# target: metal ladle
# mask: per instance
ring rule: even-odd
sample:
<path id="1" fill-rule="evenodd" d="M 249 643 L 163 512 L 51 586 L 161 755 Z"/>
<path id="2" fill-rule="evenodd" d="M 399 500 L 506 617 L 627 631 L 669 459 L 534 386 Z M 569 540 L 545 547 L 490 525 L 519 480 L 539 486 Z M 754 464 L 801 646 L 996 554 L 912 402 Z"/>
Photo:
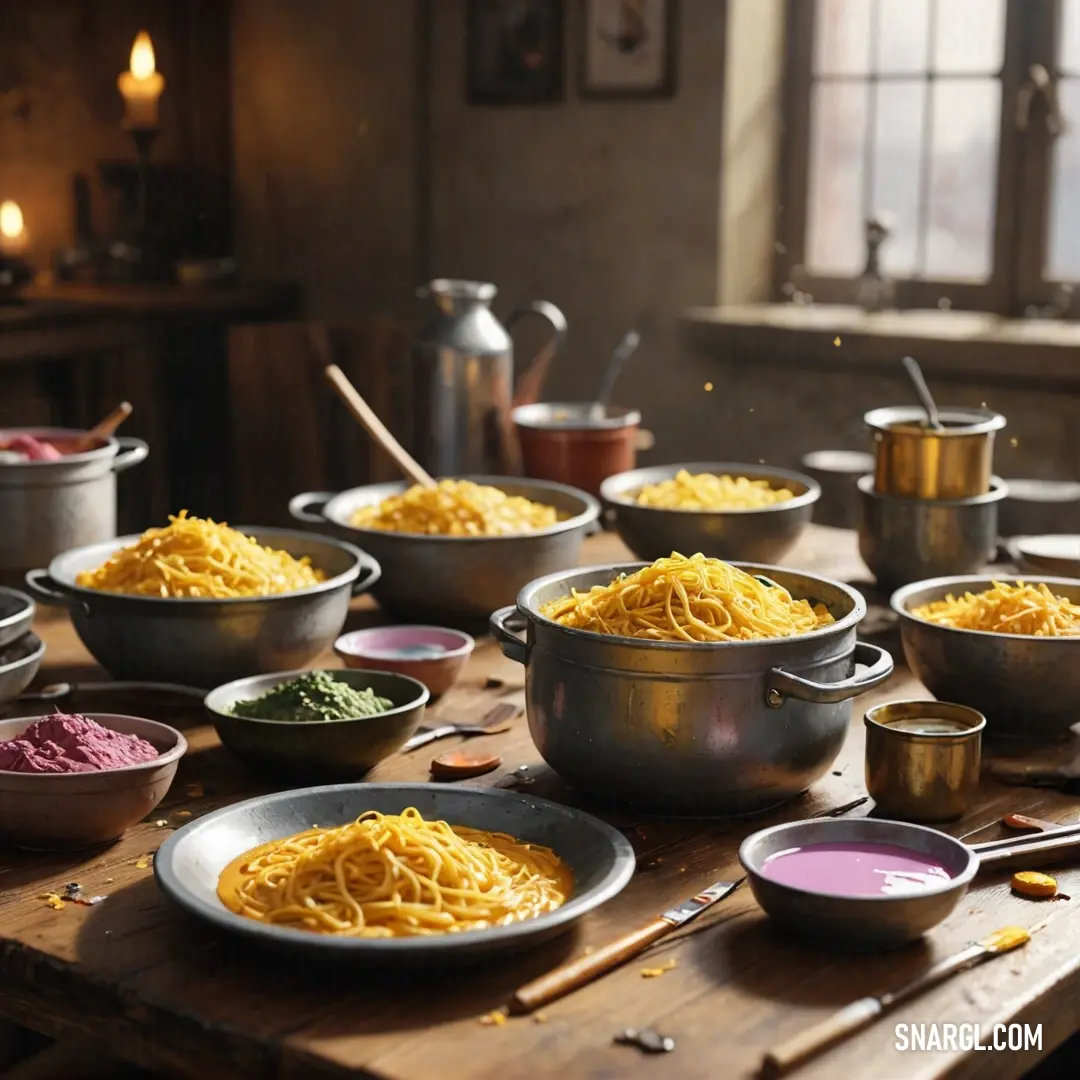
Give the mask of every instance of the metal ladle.
<path id="1" fill-rule="evenodd" d="M 928 426 L 937 432 L 945 429 L 940 419 L 938 409 L 928 387 L 919 364 L 912 356 L 904 356 L 902 362 L 913 385 L 920 401 L 927 414 Z"/>
<path id="2" fill-rule="evenodd" d="M 629 330 L 615 349 L 605 371 L 601 387 L 590 409 L 590 419 L 595 421 L 603 419 L 616 380 L 622 368 L 639 346 L 640 342 L 640 334 L 635 330 Z"/>

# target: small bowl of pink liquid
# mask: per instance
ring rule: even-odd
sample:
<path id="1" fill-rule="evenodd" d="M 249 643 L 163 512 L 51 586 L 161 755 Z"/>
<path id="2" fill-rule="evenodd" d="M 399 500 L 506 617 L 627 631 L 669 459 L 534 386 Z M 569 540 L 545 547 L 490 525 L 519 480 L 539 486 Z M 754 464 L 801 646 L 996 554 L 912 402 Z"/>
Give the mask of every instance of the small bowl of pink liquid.
<path id="1" fill-rule="evenodd" d="M 401 625 L 368 628 L 344 634 L 335 641 L 334 650 L 348 668 L 384 671 L 407 675 L 423 683 L 434 698 L 443 694 L 457 682 L 475 646 L 475 639 L 467 633 L 449 628 L 430 626 Z"/>
<path id="2" fill-rule="evenodd" d="M 979 853 L 952 837 L 928 827 L 902 822 L 866 818 L 862 819 L 813 819 L 774 826 L 750 835 L 738 851 L 757 903 L 778 925 L 801 936 L 850 949 L 879 950 L 898 948 L 915 940 L 946 919 L 958 905 L 980 867 Z"/>

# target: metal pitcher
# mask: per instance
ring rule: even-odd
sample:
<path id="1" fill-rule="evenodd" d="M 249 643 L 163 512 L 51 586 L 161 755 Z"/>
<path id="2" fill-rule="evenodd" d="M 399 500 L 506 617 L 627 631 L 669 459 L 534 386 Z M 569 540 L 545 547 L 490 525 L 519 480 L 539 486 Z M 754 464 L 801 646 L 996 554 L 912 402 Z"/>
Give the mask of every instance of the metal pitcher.
<path id="1" fill-rule="evenodd" d="M 516 473 L 519 455 L 510 415 L 513 406 L 535 400 L 548 363 L 565 338 L 568 323 L 557 307 L 540 300 L 512 312 L 503 326 L 489 308 L 497 290 L 493 284 L 439 278 L 418 290 L 418 295 L 433 298 L 438 310 L 417 338 L 412 351 L 412 451 L 433 476 Z M 524 315 L 537 314 L 552 324 L 555 336 L 529 367 L 514 396 L 513 344 L 508 332 Z"/>

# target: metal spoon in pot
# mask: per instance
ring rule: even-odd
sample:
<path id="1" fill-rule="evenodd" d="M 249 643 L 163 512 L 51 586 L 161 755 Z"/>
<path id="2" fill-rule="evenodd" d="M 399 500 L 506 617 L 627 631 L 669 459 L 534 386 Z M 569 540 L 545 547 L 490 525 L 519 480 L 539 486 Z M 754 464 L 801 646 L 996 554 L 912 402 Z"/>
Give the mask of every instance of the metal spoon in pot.
<path id="1" fill-rule="evenodd" d="M 640 345 L 640 334 L 635 330 L 630 330 L 615 349 L 605 371 L 601 387 L 590 409 L 590 420 L 603 420 L 616 379 L 622 368 Z"/>
<path id="2" fill-rule="evenodd" d="M 922 406 L 926 410 L 928 426 L 936 431 L 944 430 L 936 404 L 930 392 L 918 362 L 912 356 L 904 356 L 902 361 Z"/>

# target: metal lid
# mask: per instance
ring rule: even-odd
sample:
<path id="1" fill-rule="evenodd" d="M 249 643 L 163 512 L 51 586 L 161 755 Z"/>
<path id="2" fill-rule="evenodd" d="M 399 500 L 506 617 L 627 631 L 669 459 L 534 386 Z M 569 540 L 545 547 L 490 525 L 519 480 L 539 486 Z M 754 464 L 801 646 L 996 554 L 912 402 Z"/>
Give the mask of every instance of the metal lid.
<path id="1" fill-rule="evenodd" d="M 609 405 L 597 408 L 597 415 L 593 417 L 593 402 L 573 402 L 569 403 L 539 403 L 518 407 L 512 411 L 512 419 L 518 426 L 533 429 L 571 430 L 616 429 L 637 426 L 641 421 L 641 412 L 626 407 Z"/>
<path id="2" fill-rule="evenodd" d="M 924 434 L 928 437 L 947 438 L 991 433 L 1006 427 L 1006 417 L 989 409 L 970 407 L 939 407 L 939 416 L 946 429 L 937 431 L 926 426 L 926 412 L 920 405 L 880 407 L 865 414 L 864 420 L 868 427 L 877 431 L 886 432 L 903 426 L 913 434 Z"/>

